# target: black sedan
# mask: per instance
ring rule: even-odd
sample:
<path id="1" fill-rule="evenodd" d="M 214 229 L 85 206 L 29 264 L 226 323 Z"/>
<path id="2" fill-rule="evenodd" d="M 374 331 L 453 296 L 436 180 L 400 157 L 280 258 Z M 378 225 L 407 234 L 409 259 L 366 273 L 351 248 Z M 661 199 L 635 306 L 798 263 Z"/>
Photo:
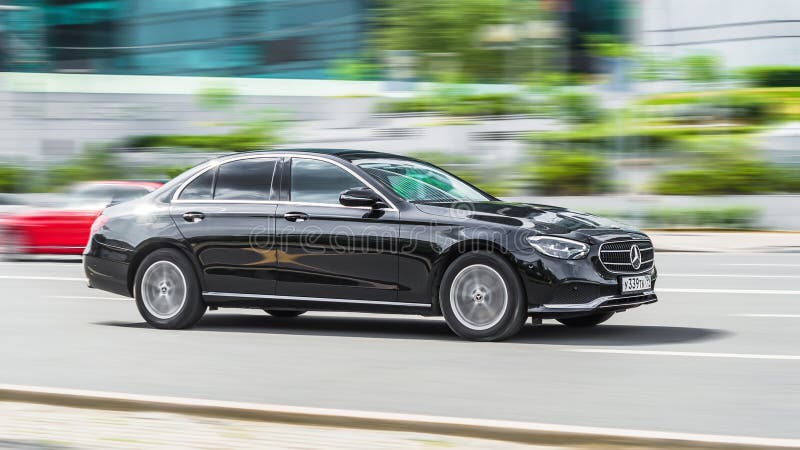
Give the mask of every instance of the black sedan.
<path id="1" fill-rule="evenodd" d="M 616 312 L 655 302 L 654 246 L 645 234 L 612 221 L 551 206 L 502 202 L 454 176 L 423 161 L 389 154 L 354 150 L 289 150 L 242 153 L 201 163 L 144 198 L 109 208 L 96 220 L 83 260 L 90 286 L 134 298 L 142 317 L 155 328 L 179 329 L 193 326 L 208 308 L 260 308 L 277 317 L 295 317 L 309 310 L 323 310 L 442 315 L 451 329 L 461 337 L 474 340 L 502 340 L 519 332 L 528 317 L 555 319 L 568 326 L 593 326 L 606 321 Z"/>

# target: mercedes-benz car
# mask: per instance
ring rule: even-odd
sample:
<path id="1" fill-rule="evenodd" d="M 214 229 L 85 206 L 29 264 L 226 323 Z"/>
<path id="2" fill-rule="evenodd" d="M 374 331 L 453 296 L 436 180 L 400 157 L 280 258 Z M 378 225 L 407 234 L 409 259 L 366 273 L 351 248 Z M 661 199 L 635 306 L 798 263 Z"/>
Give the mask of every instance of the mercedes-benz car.
<path id="1" fill-rule="evenodd" d="M 235 154 L 199 164 L 144 198 L 109 208 L 95 221 L 83 259 L 89 286 L 134 298 L 143 319 L 155 328 L 178 329 L 192 327 L 209 308 L 258 308 L 280 318 L 296 317 L 309 310 L 317 310 L 442 315 L 453 332 L 466 339 L 487 341 L 507 339 L 520 331 L 527 319 L 555 319 L 568 326 L 593 326 L 608 320 L 613 314 L 656 301 L 654 248 L 647 235 L 614 221 L 553 206 L 503 202 L 443 170 L 414 158 L 357 150 L 272 150 Z"/>

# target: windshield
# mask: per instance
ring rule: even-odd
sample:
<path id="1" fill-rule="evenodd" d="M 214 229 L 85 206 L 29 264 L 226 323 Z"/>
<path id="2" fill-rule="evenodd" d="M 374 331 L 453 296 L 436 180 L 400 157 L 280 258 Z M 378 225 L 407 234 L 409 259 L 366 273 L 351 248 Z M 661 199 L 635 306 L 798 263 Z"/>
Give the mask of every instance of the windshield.
<path id="1" fill-rule="evenodd" d="M 370 159 L 353 162 L 405 200 L 413 202 L 483 201 L 492 200 L 488 195 L 474 188 L 457 178 L 435 167 L 413 161 L 403 160 Z"/>

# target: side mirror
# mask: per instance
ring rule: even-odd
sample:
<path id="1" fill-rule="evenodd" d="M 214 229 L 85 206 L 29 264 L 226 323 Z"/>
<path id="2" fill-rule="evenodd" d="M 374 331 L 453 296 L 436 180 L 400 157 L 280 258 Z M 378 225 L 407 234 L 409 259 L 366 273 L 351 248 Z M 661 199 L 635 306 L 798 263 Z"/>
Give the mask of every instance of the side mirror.
<path id="1" fill-rule="evenodd" d="M 361 188 L 354 188 L 343 191 L 338 198 L 341 205 L 353 207 L 366 207 L 377 208 L 386 206 L 378 194 L 369 188 L 363 187 Z"/>

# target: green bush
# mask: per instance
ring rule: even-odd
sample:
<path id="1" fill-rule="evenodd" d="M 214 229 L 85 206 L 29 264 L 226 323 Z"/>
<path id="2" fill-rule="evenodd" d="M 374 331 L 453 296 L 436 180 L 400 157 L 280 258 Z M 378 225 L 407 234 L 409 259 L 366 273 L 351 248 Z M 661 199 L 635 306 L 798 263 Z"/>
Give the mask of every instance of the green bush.
<path id="1" fill-rule="evenodd" d="M 797 170 L 778 168 L 760 161 L 735 159 L 729 161 L 715 160 L 696 168 L 667 172 L 659 177 L 653 187 L 655 193 L 667 195 L 716 195 L 739 194 L 752 194 L 776 192 L 798 192 L 800 185 L 798 178 L 800 174 Z"/>
<path id="2" fill-rule="evenodd" d="M 576 146 L 604 148 L 619 144 L 624 148 L 635 148 L 662 149 L 683 138 L 694 136 L 737 135 L 754 131 L 758 128 L 751 125 L 742 125 L 718 127 L 674 126 L 660 127 L 637 124 L 631 125 L 619 125 L 612 122 L 603 122 L 595 124 L 587 124 L 564 131 L 531 133 L 528 137 L 531 142 L 545 144 L 550 148 L 572 148 Z"/>
<path id="3" fill-rule="evenodd" d="M 231 133 L 223 135 L 151 135 L 139 136 L 128 139 L 125 145 L 129 147 L 138 148 L 191 148 L 205 150 L 234 151 L 235 152 L 253 150 L 261 148 L 268 144 L 269 140 L 258 134 Z"/>
<path id="4" fill-rule="evenodd" d="M 644 215 L 644 227 L 704 227 L 746 229 L 753 228 L 756 224 L 759 214 L 758 208 L 745 206 L 733 206 L 735 207 L 709 208 L 694 208 L 678 209 L 674 208 L 647 210 Z"/>
<path id="5" fill-rule="evenodd" d="M 76 182 L 98 180 L 122 179 L 129 175 L 117 160 L 115 154 L 107 148 L 100 146 L 91 146 L 71 160 L 64 164 L 47 168 L 42 176 L 38 178 L 38 182 L 32 186 L 34 191 L 49 191 L 58 189 Z"/>
<path id="6" fill-rule="evenodd" d="M 193 167 L 194 166 L 173 166 L 175 167 L 165 168 L 163 172 L 165 176 L 169 179 L 174 178 Z"/>
<path id="7" fill-rule="evenodd" d="M 800 86 L 800 66 L 754 66 L 742 70 L 743 76 L 751 85 L 759 87 L 796 87 Z"/>
<path id="8" fill-rule="evenodd" d="M 253 111 L 249 121 L 229 124 L 238 126 L 235 131 L 225 134 L 199 135 L 148 135 L 131 137 L 123 145 L 134 148 L 191 148 L 212 151 L 216 150 L 237 152 L 254 150 L 273 145 L 279 141 L 277 130 L 283 119 L 273 111 Z"/>
<path id="9" fill-rule="evenodd" d="M 606 192 L 610 189 L 608 173 L 608 166 L 603 156 L 581 151 L 548 151 L 540 153 L 537 162 L 525 170 L 539 193 L 547 195 L 580 195 Z"/>
<path id="10" fill-rule="evenodd" d="M 717 81 L 722 78 L 721 66 L 721 62 L 718 57 L 710 54 L 694 54 L 682 58 L 679 62 L 682 69 L 684 79 L 696 83 L 704 83 Z"/>
<path id="11" fill-rule="evenodd" d="M 471 94 L 454 94 L 441 93 L 432 95 L 418 96 L 412 98 L 388 101 L 379 104 L 378 111 L 384 113 L 429 112 L 436 112 L 447 115 L 458 116 L 492 116 L 514 114 L 524 114 L 533 112 L 534 108 L 518 95 L 505 93 Z"/>
<path id="12" fill-rule="evenodd" d="M 0 192 L 7 193 L 17 193 L 23 191 L 27 173 L 24 169 L 15 166 L 3 165 L 0 168 Z"/>
<path id="13" fill-rule="evenodd" d="M 566 120 L 575 123 L 591 123 L 598 122 L 603 116 L 603 112 L 595 95 L 589 93 L 572 90 L 567 90 L 556 93 L 550 100 L 556 112 Z"/>

